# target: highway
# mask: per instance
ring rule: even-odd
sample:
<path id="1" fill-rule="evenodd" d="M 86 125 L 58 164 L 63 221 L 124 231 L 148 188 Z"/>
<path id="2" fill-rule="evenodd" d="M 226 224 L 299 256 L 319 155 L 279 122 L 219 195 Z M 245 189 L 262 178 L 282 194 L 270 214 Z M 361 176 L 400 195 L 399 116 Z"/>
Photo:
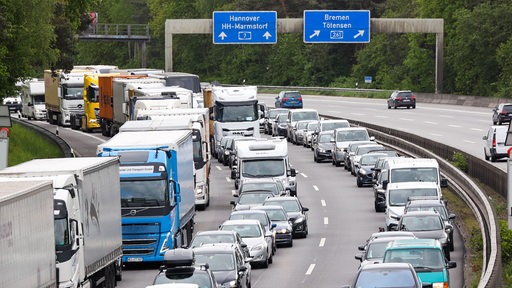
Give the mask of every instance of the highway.
<path id="1" fill-rule="evenodd" d="M 295 239 L 293 248 L 279 248 L 273 262 L 268 269 L 254 269 L 252 275 L 252 287 L 334 287 L 349 284 L 357 269 L 359 261 L 353 258 L 358 253 L 357 246 L 363 244 L 370 234 L 377 231 L 380 226 L 384 226 L 384 214 L 373 212 L 373 195 L 370 187 L 357 188 L 354 177 L 342 168 L 332 166 L 330 162 L 314 163 L 312 153 L 309 149 L 289 144 L 290 161 L 298 172 L 298 195 L 304 206 L 309 208 L 309 236 L 305 239 Z M 481 139 L 487 128 L 491 123 L 491 113 L 489 108 L 459 107 L 444 105 L 418 104 L 416 109 L 387 109 L 384 99 L 341 98 L 318 96 L 304 96 L 305 107 L 316 109 L 322 114 L 369 122 L 415 133 L 458 148 L 483 158 L 483 143 Z M 229 170 L 212 158 L 211 169 L 211 205 L 207 210 L 196 212 L 196 231 L 215 229 L 229 215 L 231 208 L 229 203 L 234 186 L 229 177 Z M 76 154 L 82 156 L 95 156 L 97 145 L 107 139 L 99 133 L 89 134 L 60 127 L 59 135 L 72 146 Z M 118 287 L 144 287 L 150 284 L 158 269 L 158 265 L 145 265 L 141 267 L 129 267 L 124 272 L 122 282 L 118 283 Z M 460 236 L 457 232 L 452 260 L 457 262 L 458 267 L 449 271 L 453 287 L 463 287 L 463 253 Z M 260 95 L 261 100 L 273 107 L 273 95 Z M 52 131 L 56 130 L 55 126 L 42 122 L 36 122 Z M 496 164 L 505 167 L 506 160 Z"/>

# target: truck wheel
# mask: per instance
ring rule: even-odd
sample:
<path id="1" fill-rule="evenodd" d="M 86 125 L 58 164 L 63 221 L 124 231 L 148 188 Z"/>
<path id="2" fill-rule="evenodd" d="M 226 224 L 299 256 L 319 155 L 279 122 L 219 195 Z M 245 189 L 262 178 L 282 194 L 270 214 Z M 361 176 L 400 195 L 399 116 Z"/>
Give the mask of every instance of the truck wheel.
<path id="1" fill-rule="evenodd" d="M 105 275 L 104 276 L 105 278 L 103 287 L 108 288 L 114 288 L 116 285 L 116 274 L 115 263 L 112 263 L 112 264 L 106 267 L 105 267 L 104 271 Z"/>

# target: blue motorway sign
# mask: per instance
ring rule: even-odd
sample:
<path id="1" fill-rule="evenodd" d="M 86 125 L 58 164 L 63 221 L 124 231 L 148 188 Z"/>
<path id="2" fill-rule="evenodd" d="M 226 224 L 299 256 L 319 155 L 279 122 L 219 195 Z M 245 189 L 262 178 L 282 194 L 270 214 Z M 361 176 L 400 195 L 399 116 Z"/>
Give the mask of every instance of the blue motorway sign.
<path id="1" fill-rule="evenodd" d="M 277 13 L 274 11 L 215 11 L 213 14 L 213 44 L 275 44 L 277 41 Z"/>
<path id="2" fill-rule="evenodd" d="M 304 13 L 304 22 L 303 41 L 306 43 L 366 43 L 370 42 L 370 11 L 366 10 L 306 10 Z"/>

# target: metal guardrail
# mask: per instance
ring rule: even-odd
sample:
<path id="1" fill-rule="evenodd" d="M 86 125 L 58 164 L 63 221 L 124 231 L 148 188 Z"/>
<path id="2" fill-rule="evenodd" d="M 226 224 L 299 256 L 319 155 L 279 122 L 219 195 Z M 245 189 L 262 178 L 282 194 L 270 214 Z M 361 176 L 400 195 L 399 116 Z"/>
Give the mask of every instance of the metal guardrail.
<path id="1" fill-rule="evenodd" d="M 78 36 L 82 39 L 106 39 L 119 40 L 126 39 L 137 40 L 141 40 L 149 41 L 150 39 L 149 24 L 124 24 L 102 23 L 95 24 Z"/>
<path id="2" fill-rule="evenodd" d="M 347 119 L 353 125 L 366 127 L 373 136 L 380 141 L 386 144 L 409 152 L 420 157 L 437 159 L 443 174 L 450 182 L 450 186 L 468 205 L 477 219 L 482 232 L 483 244 L 483 267 L 478 287 L 501 287 L 502 275 L 501 250 L 499 223 L 494 210 L 487 198 L 486 194 L 475 184 L 469 176 L 465 174 L 450 163 L 447 159 L 451 159 L 455 151 L 456 152 L 462 153 L 470 158 L 469 164 L 472 170 L 477 171 L 482 171 L 482 174 L 489 176 L 487 172 L 483 171 L 493 166 L 482 160 L 462 152 L 454 148 L 413 134 L 379 126 L 364 122 Z M 335 119 L 339 117 L 333 117 L 329 115 L 320 115 L 323 117 Z"/>

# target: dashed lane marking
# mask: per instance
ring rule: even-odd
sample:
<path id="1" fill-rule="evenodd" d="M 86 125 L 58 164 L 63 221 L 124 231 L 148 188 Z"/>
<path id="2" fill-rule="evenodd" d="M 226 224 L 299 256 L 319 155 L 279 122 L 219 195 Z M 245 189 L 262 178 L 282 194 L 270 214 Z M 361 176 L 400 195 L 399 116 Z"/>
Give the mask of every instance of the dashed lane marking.
<path id="1" fill-rule="evenodd" d="M 319 190 L 319 188 L 315 185 L 313 185 L 313 189 L 318 192 Z"/>
<path id="2" fill-rule="evenodd" d="M 319 247 L 324 247 L 325 245 L 326 238 L 321 238 L 319 243 Z"/>
<path id="3" fill-rule="evenodd" d="M 322 206 L 325 207 L 326 207 L 326 201 L 322 199 L 321 202 Z"/>
<path id="4" fill-rule="evenodd" d="M 311 264 L 307 270 L 305 274 L 306 275 L 311 275 L 316 265 L 317 264 Z"/>

